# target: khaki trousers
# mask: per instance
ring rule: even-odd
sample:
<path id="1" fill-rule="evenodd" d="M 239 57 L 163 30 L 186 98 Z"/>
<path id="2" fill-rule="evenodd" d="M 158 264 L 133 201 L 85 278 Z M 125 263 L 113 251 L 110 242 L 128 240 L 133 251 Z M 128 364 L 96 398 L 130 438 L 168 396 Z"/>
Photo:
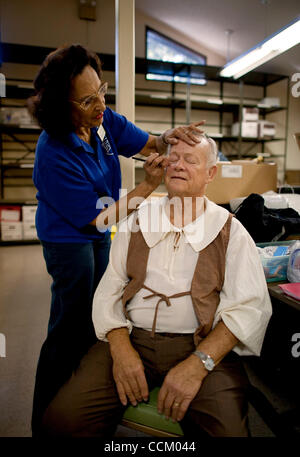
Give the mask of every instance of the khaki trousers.
<path id="1" fill-rule="evenodd" d="M 61 388 L 47 409 L 43 419 L 42 436 L 101 437 L 112 437 L 116 428 L 122 417 L 124 409 L 119 400 L 112 375 L 112 361 L 108 343 L 98 341 L 83 358 L 78 368 Z M 246 392 L 248 380 L 239 358 L 235 353 L 231 352 L 208 374 L 181 423 L 185 436 L 197 437 L 201 436 L 236 437 L 249 437 L 247 422 L 247 407 Z M 144 364 L 149 390 L 155 386 L 161 385 L 168 371 L 175 365 L 189 356 L 194 350 L 193 335 L 155 334 L 155 338 L 150 338 L 150 332 L 140 329 L 134 328 L 131 335 L 131 342 L 140 355 Z"/>

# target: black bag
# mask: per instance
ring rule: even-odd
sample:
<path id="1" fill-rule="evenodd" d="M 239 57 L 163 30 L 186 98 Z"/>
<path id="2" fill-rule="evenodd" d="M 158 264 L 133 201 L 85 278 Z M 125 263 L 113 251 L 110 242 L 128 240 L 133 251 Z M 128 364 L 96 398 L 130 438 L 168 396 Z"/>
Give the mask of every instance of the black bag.
<path id="1" fill-rule="evenodd" d="M 291 208 L 281 209 L 270 209 L 264 206 L 264 200 L 261 195 L 253 193 L 246 198 L 235 211 L 235 216 L 245 227 L 255 242 L 265 242 L 283 240 L 292 234 L 300 234 L 300 217 L 298 212 Z"/>

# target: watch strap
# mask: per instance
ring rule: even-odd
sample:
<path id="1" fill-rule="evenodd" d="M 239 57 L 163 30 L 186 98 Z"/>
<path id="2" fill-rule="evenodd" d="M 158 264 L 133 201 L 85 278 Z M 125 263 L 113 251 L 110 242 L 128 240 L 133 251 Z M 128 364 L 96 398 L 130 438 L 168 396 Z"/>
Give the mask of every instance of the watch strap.
<path id="1" fill-rule="evenodd" d="M 204 366 L 208 371 L 212 371 L 214 369 L 215 365 L 215 363 L 212 357 L 207 354 L 204 353 L 204 352 L 197 350 L 196 350 L 192 353 L 195 355 L 201 360 L 204 365 Z"/>

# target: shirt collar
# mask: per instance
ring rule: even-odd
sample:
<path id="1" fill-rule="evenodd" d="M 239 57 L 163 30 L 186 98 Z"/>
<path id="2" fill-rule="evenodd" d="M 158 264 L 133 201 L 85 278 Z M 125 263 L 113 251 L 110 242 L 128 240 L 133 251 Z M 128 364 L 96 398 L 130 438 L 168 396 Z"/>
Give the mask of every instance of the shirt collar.
<path id="1" fill-rule="evenodd" d="M 90 153 L 95 154 L 93 147 L 78 137 L 78 135 L 74 132 L 70 132 L 67 137 L 67 141 L 71 149 L 75 150 L 79 148 L 83 148 L 86 152 Z M 91 135 L 93 136 L 97 135 L 97 128 L 91 128 Z"/>
<path id="2" fill-rule="evenodd" d="M 166 213 L 165 207 L 169 197 L 166 196 L 151 202 L 146 202 L 140 206 L 138 211 L 139 217 L 139 224 L 145 240 L 148 246 L 152 248 L 167 236 L 170 232 L 182 232 L 186 240 L 197 253 L 203 249 L 214 240 L 224 225 L 228 217 L 228 211 L 212 202 L 204 196 L 205 207 L 205 211 L 193 222 L 181 228 L 172 225 Z"/>

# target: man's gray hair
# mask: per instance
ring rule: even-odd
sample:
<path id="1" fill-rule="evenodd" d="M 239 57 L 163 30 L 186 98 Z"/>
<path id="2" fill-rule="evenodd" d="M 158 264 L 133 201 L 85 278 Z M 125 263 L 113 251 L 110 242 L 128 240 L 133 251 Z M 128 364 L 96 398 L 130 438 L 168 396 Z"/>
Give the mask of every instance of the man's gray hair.
<path id="1" fill-rule="evenodd" d="M 201 133 L 201 134 L 198 135 L 198 133 L 196 136 L 207 141 L 209 143 L 210 147 L 208 152 L 207 153 L 207 168 L 209 168 L 215 165 L 216 165 L 218 157 L 218 149 L 215 141 L 205 133 Z"/>

